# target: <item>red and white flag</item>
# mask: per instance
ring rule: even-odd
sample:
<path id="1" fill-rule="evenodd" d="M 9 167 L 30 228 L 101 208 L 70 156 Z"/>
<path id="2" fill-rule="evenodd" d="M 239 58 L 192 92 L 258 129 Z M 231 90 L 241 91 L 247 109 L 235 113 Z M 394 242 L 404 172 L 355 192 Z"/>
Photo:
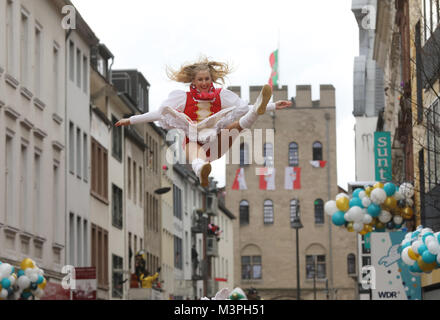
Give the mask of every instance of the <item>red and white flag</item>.
<path id="1" fill-rule="evenodd" d="M 260 190 L 275 190 L 275 168 L 266 168 L 265 174 L 260 175 L 260 185 L 259 183 Z"/>
<path id="2" fill-rule="evenodd" d="M 328 161 L 310 161 L 310 164 L 315 168 L 324 168 L 326 166 L 327 162 Z"/>
<path id="3" fill-rule="evenodd" d="M 288 190 L 292 190 L 301 189 L 301 168 L 297 167 L 286 167 L 285 170 L 285 189 Z"/>
<path id="4" fill-rule="evenodd" d="M 247 187 L 244 174 L 244 168 L 240 168 L 238 169 L 237 169 L 235 178 L 232 186 L 232 190 L 247 190 Z"/>

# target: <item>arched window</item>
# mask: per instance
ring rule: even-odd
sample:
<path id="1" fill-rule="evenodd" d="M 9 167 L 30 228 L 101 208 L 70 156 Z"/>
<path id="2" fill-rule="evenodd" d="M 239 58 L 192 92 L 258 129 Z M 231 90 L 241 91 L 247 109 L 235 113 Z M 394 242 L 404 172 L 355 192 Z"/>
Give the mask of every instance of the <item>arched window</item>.
<path id="1" fill-rule="evenodd" d="M 319 160 L 323 160 L 322 154 L 322 150 L 323 148 L 321 143 L 317 141 L 313 143 L 313 159 L 314 161 Z"/>
<path id="2" fill-rule="evenodd" d="M 264 203 L 264 224 L 273 224 L 274 222 L 274 211 L 273 204 L 272 200 L 265 200 Z"/>
<path id="3" fill-rule="evenodd" d="M 241 226 L 248 225 L 249 223 L 249 203 L 245 200 L 241 201 L 240 204 L 239 210 L 240 216 L 240 224 Z"/>
<path id="4" fill-rule="evenodd" d="M 306 249 L 306 279 L 312 279 L 314 278 L 319 279 L 326 279 L 326 250 L 321 244 L 315 243 L 311 245 Z"/>
<path id="5" fill-rule="evenodd" d="M 315 224 L 324 224 L 324 203 L 322 199 L 318 199 L 314 201 L 315 215 Z"/>
<path id="6" fill-rule="evenodd" d="M 289 144 L 289 166 L 294 167 L 298 167 L 299 165 L 299 157 L 298 144 L 294 142 L 293 142 Z"/>
<path id="7" fill-rule="evenodd" d="M 299 200 L 297 199 L 292 199 L 290 202 L 290 220 L 291 224 L 295 221 L 299 219 L 300 218 L 299 214 Z"/>
<path id="8" fill-rule="evenodd" d="M 263 155 L 265 163 L 265 167 L 274 167 L 273 146 L 271 143 L 266 143 L 264 144 Z"/>
<path id="9" fill-rule="evenodd" d="M 240 167 L 242 167 L 250 164 L 249 159 L 249 148 L 247 143 L 242 143 L 240 146 Z"/>
<path id="10" fill-rule="evenodd" d="M 347 255 L 347 270 L 349 275 L 353 275 L 356 274 L 356 261 L 355 254 L 351 253 Z"/>
<path id="11" fill-rule="evenodd" d="M 255 245 L 247 245 L 241 252 L 241 262 L 242 280 L 262 279 L 262 258 L 261 249 Z"/>

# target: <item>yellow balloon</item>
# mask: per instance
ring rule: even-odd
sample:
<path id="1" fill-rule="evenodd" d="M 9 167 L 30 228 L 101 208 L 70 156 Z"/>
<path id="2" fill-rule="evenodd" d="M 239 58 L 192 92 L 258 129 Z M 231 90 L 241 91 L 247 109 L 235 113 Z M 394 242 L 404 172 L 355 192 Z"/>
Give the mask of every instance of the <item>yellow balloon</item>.
<path id="1" fill-rule="evenodd" d="M 383 190 L 384 184 L 380 182 L 376 183 L 373 187 L 374 189 L 378 188 L 382 188 Z"/>
<path id="2" fill-rule="evenodd" d="M 354 222 L 350 222 L 349 224 L 348 222 L 347 229 L 349 232 L 354 232 L 353 223 Z"/>
<path id="3" fill-rule="evenodd" d="M 35 265 L 32 259 L 28 258 L 27 258 L 22 261 L 20 266 L 21 270 L 26 270 L 28 268 L 35 268 Z"/>
<path id="4" fill-rule="evenodd" d="M 45 289 L 47 282 L 45 278 L 42 283 L 38 285 L 39 288 L 43 290 L 44 290 L 44 287 Z"/>
<path id="5" fill-rule="evenodd" d="M 363 236 L 367 234 L 368 232 L 364 230 L 360 231 L 359 234 Z"/>
<path id="6" fill-rule="evenodd" d="M 408 220 L 412 218 L 414 213 L 411 207 L 405 207 L 402 212 L 402 215 L 405 220 Z"/>
<path id="7" fill-rule="evenodd" d="M 409 257 L 413 260 L 419 260 L 417 259 L 421 256 L 420 255 L 414 252 L 411 247 L 409 247 L 408 254 Z"/>
<path id="8" fill-rule="evenodd" d="M 341 197 L 337 200 L 336 201 L 336 205 L 338 209 L 344 212 L 348 210 L 349 208 L 349 199 L 345 197 Z"/>
<path id="9" fill-rule="evenodd" d="M 397 206 L 397 201 L 395 197 L 387 197 L 383 205 L 387 208 L 390 209 L 395 209 Z"/>
<path id="10" fill-rule="evenodd" d="M 385 224 L 383 224 L 383 223 L 379 221 L 377 222 L 375 227 L 377 228 L 375 229 L 384 229 L 385 228 Z"/>
<path id="11" fill-rule="evenodd" d="M 370 225 L 366 225 L 366 229 L 368 232 L 369 233 L 373 231 L 373 226 Z"/>
<path id="12" fill-rule="evenodd" d="M 373 218 L 370 224 L 368 224 L 372 227 L 374 227 L 377 223 L 378 219 L 377 221 L 377 218 Z"/>
<path id="13" fill-rule="evenodd" d="M 365 190 L 367 196 L 370 197 L 370 195 L 372 191 L 374 188 L 372 187 L 367 187 Z"/>
<path id="14" fill-rule="evenodd" d="M 423 272 L 430 272 L 434 270 L 437 264 L 438 263 L 434 262 L 430 264 L 425 263 L 420 255 L 418 259 L 417 258 L 417 263 L 420 268 Z"/>

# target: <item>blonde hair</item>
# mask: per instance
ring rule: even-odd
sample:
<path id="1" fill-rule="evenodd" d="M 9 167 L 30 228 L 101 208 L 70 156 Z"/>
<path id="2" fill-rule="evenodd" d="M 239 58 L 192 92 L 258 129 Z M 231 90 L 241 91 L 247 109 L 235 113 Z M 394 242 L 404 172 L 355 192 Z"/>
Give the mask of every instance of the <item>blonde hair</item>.
<path id="1" fill-rule="evenodd" d="M 194 80 L 196 75 L 198 72 L 208 70 L 210 73 L 212 81 L 217 84 L 219 79 L 224 85 L 225 81 L 224 78 L 232 71 L 230 67 L 227 63 L 223 63 L 215 61 L 211 61 L 205 57 L 201 57 L 197 62 L 185 64 L 181 66 L 180 70 L 176 71 L 168 67 L 166 71 L 169 78 L 177 82 L 186 83 L 190 83 Z"/>

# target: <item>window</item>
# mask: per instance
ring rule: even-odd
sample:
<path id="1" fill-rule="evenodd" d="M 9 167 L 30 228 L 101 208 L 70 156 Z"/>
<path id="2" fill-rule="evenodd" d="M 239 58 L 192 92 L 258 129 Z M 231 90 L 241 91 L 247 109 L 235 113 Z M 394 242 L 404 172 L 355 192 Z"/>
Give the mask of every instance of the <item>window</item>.
<path id="1" fill-rule="evenodd" d="M 80 50 L 78 49 L 77 48 L 76 55 L 76 71 L 77 69 L 76 79 L 78 88 L 81 88 L 81 69 L 82 55 Z"/>
<path id="2" fill-rule="evenodd" d="M 119 229 L 122 229 L 123 225 L 122 206 L 122 190 L 116 186 L 112 184 L 112 203 L 113 201 L 112 210 L 112 225 Z"/>
<path id="3" fill-rule="evenodd" d="M 28 14 L 22 8 L 21 17 L 20 42 L 20 76 L 22 84 L 25 88 L 29 86 L 28 80 L 29 70 L 28 64 L 29 58 L 29 28 Z"/>
<path id="4" fill-rule="evenodd" d="M 10 74 L 14 74 L 14 61 L 15 57 L 14 52 L 14 21 L 13 16 L 14 18 L 13 9 L 13 2 L 9 0 L 6 1 L 7 6 L 6 21 L 6 33 L 7 31 L 6 40 L 6 45 L 7 51 L 6 49 L 7 57 L 7 69 Z"/>
<path id="5" fill-rule="evenodd" d="M 129 269 L 131 272 L 132 259 L 133 255 L 132 246 L 132 235 L 130 231 L 128 234 L 128 248 L 129 260 L 128 258 L 129 265 Z"/>
<path id="6" fill-rule="evenodd" d="M 176 236 L 174 236 L 174 267 L 181 270 L 183 269 L 182 254 L 182 239 Z"/>
<path id="7" fill-rule="evenodd" d="M 53 218 L 54 242 L 60 242 L 61 228 L 60 222 L 62 221 L 62 215 L 61 217 L 62 210 L 60 210 L 59 205 L 59 190 L 60 186 L 59 175 L 59 168 L 58 164 L 54 164 L 53 167 L 53 195 L 52 193 L 53 199 L 52 198 L 53 204 Z"/>
<path id="8" fill-rule="evenodd" d="M 74 133 L 74 125 L 71 121 L 69 124 L 69 170 L 71 174 L 74 174 L 75 166 L 75 151 L 74 138 L 75 140 Z"/>
<path id="9" fill-rule="evenodd" d="M 299 165 L 299 157 L 298 144 L 294 142 L 293 142 L 289 144 L 289 150 L 288 157 L 289 155 L 288 163 L 289 161 L 289 166 L 294 167 L 298 167 Z"/>
<path id="10" fill-rule="evenodd" d="M 142 168 L 140 165 L 139 170 L 139 204 L 141 208 L 143 206 L 142 201 L 143 187 L 143 183 Z"/>
<path id="11" fill-rule="evenodd" d="M 21 155 L 20 178 L 20 198 L 21 196 L 20 204 L 20 226 L 25 227 L 29 218 L 27 217 L 28 209 L 28 180 L 27 168 L 28 156 L 28 149 L 26 145 L 22 144 L 21 147 Z"/>
<path id="12" fill-rule="evenodd" d="M 53 93 L 52 91 L 53 96 L 54 112 L 59 114 L 61 113 L 59 110 L 60 106 L 59 95 L 60 97 L 59 88 L 59 62 L 60 64 L 59 55 L 59 48 L 58 46 L 54 46 L 53 51 Z"/>
<path id="13" fill-rule="evenodd" d="M 131 199 L 131 178 L 132 180 L 131 171 L 131 159 L 132 158 L 128 157 L 127 164 L 127 169 L 128 185 L 128 199 Z"/>
<path id="14" fill-rule="evenodd" d="M 319 199 L 318 199 L 314 201 L 315 219 L 315 224 L 324 224 L 324 204 L 323 200 Z"/>
<path id="15" fill-rule="evenodd" d="M 133 160 L 133 201 L 135 205 L 137 201 L 137 167 L 136 161 Z"/>
<path id="16" fill-rule="evenodd" d="M 249 203 L 245 200 L 241 201 L 240 204 L 239 210 L 240 216 L 240 226 L 248 225 L 249 223 Z"/>
<path id="17" fill-rule="evenodd" d="M 71 41 L 70 40 L 69 51 L 69 77 L 72 82 L 74 81 L 75 77 L 75 47 L 73 42 Z"/>
<path id="18" fill-rule="evenodd" d="M 41 231 L 40 227 L 42 222 L 41 219 L 41 157 L 39 153 L 40 152 L 36 152 L 34 156 L 34 211 L 35 231 L 37 235 L 41 235 Z"/>
<path id="19" fill-rule="evenodd" d="M 88 58 L 85 56 L 83 56 L 83 91 L 86 95 L 88 92 L 88 76 L 89 78 L 88 69 Z"/>
<path id="20" fill-rule="evenodd" d="M 71 265 L 76 265 L 75 256 L 75 217 L 73 213 L 70 213 L 69 220 L 69 256 L 70 260 L 69 263 Z"/>
<path id="21" fill-rule="evenodd" d="M 249 148 L 247 143 L 242 143 L 240 146 L 240 166 L 243 167 L 250 164 L 249 157 Z"/>
<path id="22" fill-rule="evenodd" d="M 92 146 L 92 153 L 91 184 L 91 194 L 100 199 L 106 201 L 108 200 L 108 161 L 107 150 L 102 146 L 98 142 L 92 138 L 91 142 Z"/>
<path id="23" fill-rule="evenodd" d="M 88 180 L 88 137 L 86 133 L 84 133 L 83 136 L 83 178 L 86 183 Z"/>
<path id="24" fill-rule="evenodd" d="M 300 218 L 299 213 L 299 200 L 295 199 L 292 199 L 290 202 L 290 219 L 291 225 Z"/>
<path id="25" fill-rule="evenodd" d="M 5 172 L 5 191 L 6 189 L 4 203 L 6 203 L 7 222 L 11 224 L 14 218 L 13 207 L 13 200 L 12 202 L 14 191 L 14 185 L 13 187 L 14 179 L 14 165 L 13 161 L 14 157 L 13 137 L 6 135 L 5 158 L 6 169 Z"/>
<path id="26" fill-rule="evenodd" d="M 416 57 L 416 73 L 417 79 L 416 83 L 417 89 L 416 94 L 417 92 L 417 122 L 420 124 L 423 120 L 423 79 L 423 66 L 421 40 L 421 35 L 420 20 L 415 27 L 415 35 Z"/>
<path id="27" fill-rule="evenodd" d="M 369 244 L 370 236 L 362 236 L 362 254 L 370 254 L 371 252 L 370 246 Z"/>
<path id="28" fill-rule="evenodd" d="M 81 152 L 82 154 L 81 143 L 81 129 L 79 128 L 77 128 L 76 144 L 77 160 L 76 158 L 77 172 L 77 177 L 80 178 L 81 178 L 82 170 L 82 159 Z"/>
<path id="29" fill-rule="evenodd" d="M 76 230 L 77 234 L 76 238 L 77 242 L 77 266 L 81 267 L 83 266 L 83 262 L 82 258 L 83 254 L 82 249 L 82 237 L 81 230 L 82 232 L 81 223 L 81 218 L 79 217 L 77 217 L 77 225 Z"/>
<path id="30" fill-rule="evenodd" d="M 439 101 L 437 100 L 429 107 L 427 114 L 427 142 L 428 146 L 427 150 L 428 166 L 428 192 L 440 184 L 440 136 L 439 132 L 440 122 L 440 110 Z"/>
<path id="31" fill-rule="evenodd" d="M 274 223 L 274 213 L 273 202 L 270 200 L 265 200 L 264 203 L 264 223 L 265 225 Z"/>
<path id="32" fill-rule="evenodd" d="M 354 254 L 353 253 L 349 253 L 347 257 L 347 271 L 349 275 L 357 274 L 356 273 L 356 259 Z"/>
<path id="33" fill-rule="evenodd" d="M 181 220 L 182 220 L 182 204 L 181 189 L 179 188 L 175 185 L 173 185 L 173 202 L 174 216 Z"/>
<path id="34" fill-rule="evenodd" d="M 423 12 L 424 20 L 425 41 L 428 40 L 435 31 L 438 25 L 439 19 L 439 1 L 437 0 L 423 0 L 424 4 Z"/>
<path id="35" fill-rule="evenodd" d="M 42 82 L 41 73 L 42 54 L 41 35 L 41 29 L 38 25 L 35 28 L 35 43 L 34 68 L 34 88 L 35 92 L 34 92 L 37 97 L 41 97 L 41 86 Z"/>
<path id="36" fill-rule="evenodd" d="M 92 236 L 92 267 L 96 267 L 98 287 L 108 286 L 108 241 L 108 231 L 103 229 L 100 227 L 92 224 L 92 228 L 91 232 Z"/>
<path id="37" fill-rule="evenodd" d="M 122 274 L 123 268 L 123 258 L 120 257 L 115 255 L 112 255 L 112 283 L 113 281 L 112 296 L 114 298 L 122 298 L 123 296 L 123 272 Z"/>
<path id="38" fill-rule="evenodd" d="M 262 279 L 262 271 L 261 256 L 242 256 L 241 258 L 242 270 L 242 280 Z"/>
<path id="39" fill-rule="evenodd" d="M 264 146 L 263 152 L 264 162 L 264 166 L 269 167 L 273 167 L 274 165 L 273 146 L 271 143 L 265 143 Z"/>
<path id="40" fill-rule="evenodd" d="M 312 279 L 316 277 L 316 279 L 325 279 L 326 277 L 326 272 L 325 255 L 307 255 L 306 258 L 306 275 L 307 279 Z M 316 269 L 316 274 L 315 272 Z"/>
<path id="41" fill-rule="evenodd" d="M 315 142 L 313 145 L 313 159 L 314 161 L 319 160 L 323 160 L 322 153 L 322 144 L 319 142 Z"/>
<path id="42" fill-rule="evenodd" d="M 112 129 L 112 156 L 120 162 L 122 161 L 122 127 L 117 127 L 113 126 Z M 112 123 L 114 124 L 119 121 L 112 114 Z"/>

